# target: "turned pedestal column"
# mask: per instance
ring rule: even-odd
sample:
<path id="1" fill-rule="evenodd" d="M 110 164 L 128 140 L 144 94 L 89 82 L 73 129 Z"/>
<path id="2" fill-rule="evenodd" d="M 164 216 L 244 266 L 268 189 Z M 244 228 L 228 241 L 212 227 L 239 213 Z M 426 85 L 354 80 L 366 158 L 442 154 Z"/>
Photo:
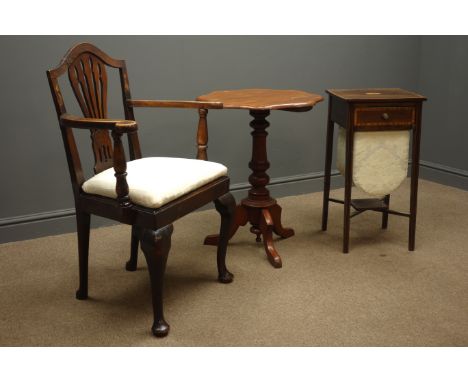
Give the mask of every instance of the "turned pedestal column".
<path id="1" fill-rule="evenodd" d="M 250 223 L 250 232 L 256 235 L 256 242 L 263 242 L 268 259 L 275 268 L 281 268 L 282 260 L 274 246 L 273 233 L 283 238 L 287 238 L 294 235 L 294 229 L 284 228 L 281 223 L 281 208 L 277 203 L 275 199 L 271 197 L 268 189 L 269 179 L 267 172 L 270 166 L 267 156 L 267 130 L 269 123 L 266 119 L 272 110 L 301 111 L 311 110 L 313 105 L 322 100 L 321 96 L 299 91 L 287 90 L 253 89 L 226 91 L 214 92 L 196 99 L 201 101 L 216 100 L 223 103 L 224 108 L 239 109 L 247 109 L 253 118 L 250 124 L 252 130 L 252 157 L 248 167 L 252 170 L 249 180 L 251 187 L 246 198 L 236 207 L 235 221 L 230 231 L 230 238 L 234 235 L 240 226 Z M 218 235 L 211 235 L 206 237 L 205 244 L 212 245 L 218 245 Z"/>

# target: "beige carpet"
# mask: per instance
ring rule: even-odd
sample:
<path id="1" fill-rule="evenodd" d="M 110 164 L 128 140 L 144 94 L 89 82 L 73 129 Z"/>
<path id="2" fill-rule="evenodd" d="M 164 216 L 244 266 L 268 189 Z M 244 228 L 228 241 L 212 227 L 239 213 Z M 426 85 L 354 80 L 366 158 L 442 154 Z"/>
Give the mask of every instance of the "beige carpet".
<path id="1" fill-rule="evenodd" d="M 125 272 L 124 266 L 129 250 L 129 227 L 116 226 L 94 230 L 91 235 L 90 258 L 90 300 L 81 302 L 74 298 L 77 281 L 76 235 L 70 234 L 0 245 L 0 345 L 139 346 L 463 346 L 468 346 L 468 192 L 421 180 L 416 250 L 413 254 L 407 251 L 407 219 L 390 215 L 388 232 L 380 230 L 380 214 L 369 212 L 355 217 L 352 222 L 350 255 L 341 254 L 342 205 L 331 205 L 328 233 L 320 232 L 322 193 L 281 198 L 285 225 L 295 228 L 296 236 L 276 242 L 276 246 L 283 259 L 283 269 L 273 269 L 266 260 L 262 245 L 257 245 L 245 226 L 234 237 L 228 251 L 228 266 L 235 275 L 233 284 L 224 285 L 216 283 L 215 248 L 202 245 L 203 235 L 217 231 L 218 217 L 214 210 L 195 213 L 176 223 L 166 276 L 166 317 L 172 328 L 168 338 L 156 339 L 149 334 L 152 321 L 148 275 L 142 255 L 137 273 Z M 407 209 L 408 183 L 392 196 L 392 208 Z M 332 193 L 341 197 L 342 189 Z"/>

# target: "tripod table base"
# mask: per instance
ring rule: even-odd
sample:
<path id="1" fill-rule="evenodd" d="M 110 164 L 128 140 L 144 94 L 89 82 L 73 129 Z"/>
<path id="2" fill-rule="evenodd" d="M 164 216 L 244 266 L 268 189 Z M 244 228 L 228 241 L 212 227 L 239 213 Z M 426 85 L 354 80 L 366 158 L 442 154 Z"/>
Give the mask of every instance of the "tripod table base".
<path id="1" fill-rule="evenodd" d="M 281 207 L 277 204 L 275 199 L 271 199 L 268 204 L 264 202 L 260 203 L 244 199 L 236 208 L 234 222 L 229 234 L 229 238 L 232 238 L 240 226 L 244 226 L 249 222 L 251 225 L 250 231 L 256 235 L 256 242 L 263 242 L 267 258 L 274 268 L 282 268 L 282 263 L 281 258 L 275 248 L 273 241 L 273 233 L 283 238 L 287 238 L 294 235 L 294 230 L 289 228 L 284 228 L 281 223 Z M 210 235 L 205 238 L 204 245 L 218 245 L 219 235 Z M 262 204 L 263 206 L 257 205 Z"/>

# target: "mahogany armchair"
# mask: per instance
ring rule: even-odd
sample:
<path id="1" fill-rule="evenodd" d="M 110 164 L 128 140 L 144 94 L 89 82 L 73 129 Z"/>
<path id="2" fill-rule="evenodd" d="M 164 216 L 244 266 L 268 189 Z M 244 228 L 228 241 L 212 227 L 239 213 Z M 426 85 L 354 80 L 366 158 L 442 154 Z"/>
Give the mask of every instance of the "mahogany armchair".
<path id="1" fill-rule="evenodd" d="M 218 280 L 223 283 L 230 283 L 234 277 L 226 268 L 225 261 L 229 227 L 232 222 L 235 200 L 229 192 L 229 181 L 226 168 L 220 164 L 207 161 L 206 147 L 207 137 L 206 115 L 209 108 L 223 108 L 221 103 L 186 101 L 166 101 L 132 100 L 125 61 L 113 59 L 90 43 L 82 43 L 71 48 L 56 68 L 46 71 L 64 143 L 75 201 L 78 241 L 79 265 L 79 287 L 75 297 L 80 300 L 88 298 L 88 257 L 91 214 L 102 216 L 132 226 L 130 258 L 125 267 L 129 271 L 136 271 L 139 242 L 146 259 L 151 283 L 154 320 L 152 331 L 155 336 L 161 337 L 168 334 L 169 328 L 163 313 L 163 279 L 175 220 L 212 201 L 221 216 L 220 239 L 217 251 Z M 198 108 L 200 117 L 197 136 L 198 146 L 197 159 L 169 158 L 142 158 L 133 107 Z M 119 69 L 125 120 L 107 119 L 107 81 L 106 67 Z M 78 149 L 73 134 L 73 129 L 86 129 L 90 131 L 94 156 L 94 176 L 86 180 L 83 173 Z M 68 73 L 69 80 L 84 117 L 67 114 L 58 80 L 64 73 Z M 128 138 L 130 162 L 126 161 L 122 138 L 125 133 Z"/>

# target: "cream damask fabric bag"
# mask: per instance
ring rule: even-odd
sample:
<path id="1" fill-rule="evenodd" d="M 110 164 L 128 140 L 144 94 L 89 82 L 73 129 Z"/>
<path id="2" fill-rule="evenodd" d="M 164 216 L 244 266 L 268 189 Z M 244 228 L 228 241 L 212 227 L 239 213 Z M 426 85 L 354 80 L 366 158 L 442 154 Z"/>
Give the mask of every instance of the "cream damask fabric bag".
<path id="1" fill-rule="evenodd" d="M 407 130 L 403 131 L 361 132 L 355 132 L 354 137 L 353 178 L 353 182 L 356 187 L 368 194 L 375 197 L 383 197 L 398 188 L 407 176 L 409 150 L 410 132 Z M 337 168 L 344 177 L 345 174 L 346 134 L 344 127 L 339 127 L 337 150 Z"/>

